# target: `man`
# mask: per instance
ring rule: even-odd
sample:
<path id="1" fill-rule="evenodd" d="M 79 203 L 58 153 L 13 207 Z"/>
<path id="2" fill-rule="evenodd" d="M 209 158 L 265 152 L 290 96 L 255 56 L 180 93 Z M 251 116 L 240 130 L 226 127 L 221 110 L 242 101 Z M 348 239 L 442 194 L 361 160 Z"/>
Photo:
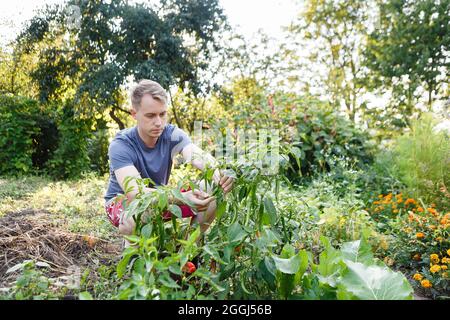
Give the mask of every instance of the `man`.
<path id="1" fill-rule="evenodd" d="M 131 115 L 137 122 L 136 126 L 119 132 L 109 146 L 110 172 L 109 184 L 105 197 L 105 209 L 109 219 L 119 230 L 121 234 L 128 235 L 133 232 L 135 225 L 133 218 L 123 216 L 123 204 L 115 198 L 118 194 L 124 194 L 124 182 L 126 177 L 151 178 L 157 186 L 167 184 L 171 170 L 173 157 L 181 153 L 185 161 L 189 162 L 198 169 L 203 170 L 207 164 L 211 164 L 215 161 L 210 155 L 206 155 L 200 148 L 193 144 L 187 134 L 182 130 L 173 125 L 167 123 L 167 95 L 164 89 L 156 82 L 149 80 L 142 80 L 131 90 Z M 193 209 L 174 199 L 170 200 L 181 207 L 182 217 L 193 217 L 200 225 L 203 233 L 215 218 L 216 204 L 214 197 L 201 190 L 187 191 L 182 190 L 183 197 L 194 205 Z M 213 179 L 222 187 L 225 193 L 231 190 L 234 180 L 216 171 Z M 126 194 L 127 202 L 131 202 L 138 193 L 138 188 L 135 180 L 131 180 L 129 186 L 133 187 L 131 191 Z M 145 188 L 144 192 L 152 192 L 156 189 L 151 187 Z"/>

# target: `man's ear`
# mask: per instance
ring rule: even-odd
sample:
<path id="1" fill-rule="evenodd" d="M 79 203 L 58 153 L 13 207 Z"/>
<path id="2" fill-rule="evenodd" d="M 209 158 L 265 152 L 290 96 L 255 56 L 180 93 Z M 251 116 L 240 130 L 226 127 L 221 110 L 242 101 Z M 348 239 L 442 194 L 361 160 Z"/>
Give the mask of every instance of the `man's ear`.
<path id="1" fill-rule="evenodd" d="M 135 119 L 136 121 L 136 113 L 137 113 L 136 109 L 132 106 L 130 110 L 130 113 L 134 120 Z"/>

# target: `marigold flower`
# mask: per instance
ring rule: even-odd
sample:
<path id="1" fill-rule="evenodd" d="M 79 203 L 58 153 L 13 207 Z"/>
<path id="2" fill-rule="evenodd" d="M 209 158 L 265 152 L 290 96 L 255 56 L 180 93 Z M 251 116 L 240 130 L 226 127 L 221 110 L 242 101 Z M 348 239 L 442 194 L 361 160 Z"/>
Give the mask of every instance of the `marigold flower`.
<path id="1" fill-rule="evenodd" d="M 416 233 L 416 238 L 419 239 L 423 239 L 425 236 L 425 234 L 421 232 L 417 232 L 419 233 Z"/>
<path id="2" fill-rule="evenodd" d="M 398 199 L 397 202 L 399 204 L 400 204 L 404 201 L 402 199 Z"/>
<path id="3" fill-rule="evenodd" d="M 450 263 L 450 258 L 444 257 L 441 259 L 441 262 L 445 264 Z"/>
<path id="4" fill-rule="evenodd" d="M 398 213 L 400 211 L 398 209 L 394 209 L 393 212 L 394 213 Z"/>
<path id="5" fill-rule="evenodd" d="M 436 209 L 432 208 L 428 208 L 427 211 L 432 214 L 432 215 L 436 217 L 437 215 L 438 217 L 438 211 L 437 213 Z"/>
<path id="6" fill-rule="evenodd" d="M 435 240 L 439 242 L 442 242 L 443 240 L 443 238 L 441 237 L 437 237 Z"/>
<path id="7" fill-rule="evenodd" d="M 448 219 L 446 218 L 442 218 L 440 222 L 441 225 L 446 225 L 448 223 Z"/>
<path id="8" fill-rule="evenodd" d="M 430 225 L 427 227 L 431 230 L 435 230 L 436 228 L 436 226 L 434 225 Z"/>
<path id="9" fill-rule="evenodd" d="M 440 266 L 442 270 L 447 270 L 448 269 L 447 265 L 442 265 Z"/>
<path id="10" fill-rule="evenodd" d="M 409 198 L 405 201 L 405 205 L 414 204 L 415 204 L 415 200 L 410 198 Z"/>
<path id="11" fill-rule="evenodd" d="M 419 261 L 421 260 L 421 255 L 418 253 L 414 255 L 413 258 L 414 260 Z"/>
<path id="12" fill-rule="evenodd" d="M 418 212 L 422 212 L 425 210 L 421 207 L 420 207 L 418 208 L 417 209 Z"/>
<path id="13" fill-rule="evenodd" d="M 431 282 L 429 280 L 425 279 L 426 280 L 422 280 L 421 283 L 422 287 L 427 288 L 431 288 L 432 286 Z"/>
<path id="14" fill-rule="evenodd" d="M 450 256 L 450 249 L 447 250 L 447 255 Z"/>
<path id="15" fill-rule="evenodd" d="M 436 264 L 437 262 L 438 264 L 440 260 L 438 254 L 431 254 L 430 257 L 430 261 L 431 261 Z"/>
<path id="16" fill-rule="evenodd" d="M 438 265 L 432 265 L 434 266 L 430 267 L 430 272 L 434 274 L 435 273 L 440 271 L 441 269 L 442 268 Z"/>
<path id="17" fill-rule="evenodd" d="M 381 198 L 379 199 L 383 198 L 383 196 L 381 193 L 379 196 L 378 194 L 378 198 Z"/>
<path id="18" fill-rule="evenodd" d="M 424 278 L 423 277 L 421 274 L 417 273 L 415 275 L 414 273 L 413 279 L 415 280 L 420 281 Z"/>

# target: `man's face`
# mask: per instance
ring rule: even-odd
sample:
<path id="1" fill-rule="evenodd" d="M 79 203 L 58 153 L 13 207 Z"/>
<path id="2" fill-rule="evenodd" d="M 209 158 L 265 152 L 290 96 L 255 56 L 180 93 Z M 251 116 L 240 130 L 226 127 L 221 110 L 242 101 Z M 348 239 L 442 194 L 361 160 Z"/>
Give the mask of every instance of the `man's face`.
<path id="1" fill-rule="evenodd" d="M 164 103 L 159 100 L 155 99 L 149 94 L 146 94 L 142 97 L 140 106 L 137 111 L 133 107 L 131 113 L 133 118 L 137 120 L 137 125 L 141 132 L 152 138 L 158 138 L 162 134 L 163 130 L 167 123 L 167 107 Z"/>

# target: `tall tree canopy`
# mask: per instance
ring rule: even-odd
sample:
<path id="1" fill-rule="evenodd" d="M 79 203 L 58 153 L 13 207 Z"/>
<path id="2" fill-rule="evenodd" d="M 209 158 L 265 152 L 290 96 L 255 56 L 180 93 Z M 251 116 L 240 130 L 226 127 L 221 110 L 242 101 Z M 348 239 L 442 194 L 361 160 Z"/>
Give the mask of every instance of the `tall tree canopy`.
<path id="1" fill-rule="evenodd" d="M 405 114 L 411 114 L 413 108 L 421 94 L 417 89 L 421 86 L 425 89 L 429 109 L 431 109 L 435 96 L 440 94 L 443 85 L 449 82 L 450 68 L 450 0 L 385 0 L 379 2 L 381 19 L 379 26 L 368 38 L 368 45 L 365 54 L 365 63 L 372 71 L 374 87 L 390 87 L 394 89 L 394 94 L 398 103 L 405 106 Z"/>
<path id="2" fill-rule="evenodd" d="M 37 54 L 40 60 L 32 75 L 39 87 L 39 96 L 42 101 L 59 100 L 75 100 L 79 112 L 90 117 L 107 111 L 122 129 L 125 125 L 115 113 L 128 111 L 123 108 L 125 100 L 124 86 L 131 80 L 146 78 L 155 79 L 167 89 L 172 85 L 188 87 L 196 94 L 206 89 L 198 74 L 208 68 L 210 52 L 217 49 L 216 37 L 225 26 L 225 18 L 217 0 L 162 0 L 160 7 L 151 7 L 145 4 L 131 4 L 122 0 L 73 0 L 61 5 L 48 7 L 30 21 L 28 26 L 19 37 L 18 41 L 23 52 Z M 187 39 L 195 39 L 195 44 L 187 45 Z"/>

